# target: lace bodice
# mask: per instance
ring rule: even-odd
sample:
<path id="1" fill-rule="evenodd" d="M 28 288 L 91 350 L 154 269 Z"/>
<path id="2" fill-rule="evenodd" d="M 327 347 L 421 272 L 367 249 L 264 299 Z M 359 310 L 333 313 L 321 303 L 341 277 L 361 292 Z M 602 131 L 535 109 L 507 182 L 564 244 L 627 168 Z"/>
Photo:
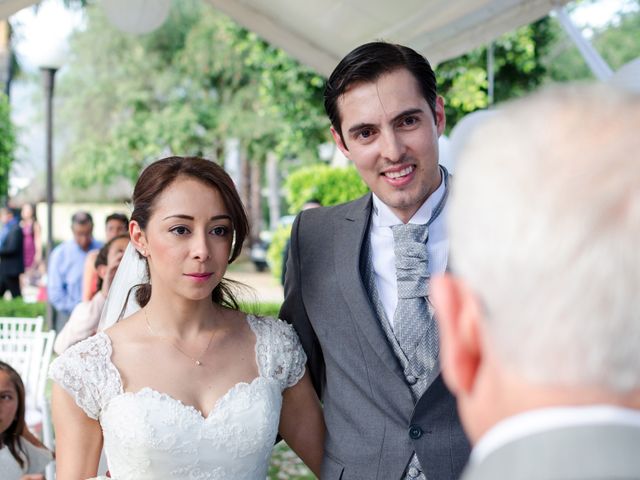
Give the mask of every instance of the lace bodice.
<path id="1" fill-rule="evenodd" d="M 282 401 L 282 391 L 298 382 L 304 374 L 306 356 L 292 327 L 279 319 L 246 316 L 256 338 L 256 360 L 260 375 L 249 383 L 238 383 L 219 399 L 205 418 L 196 408 L 148 387 L 135 392 L 124 392 L 119 372 L 111 361 L 112 348 L 108 334 L 99 333 L 73 346 L 51 364 L 50 376 L 74 397 L 77 403 L 89 417 L 99 420 L 104 434 L 104 448 L 111 476 L 117 480 L 176 479 L 203 480 L 226 479 L 266 479 L 269 458 L 277 432 Z"/>

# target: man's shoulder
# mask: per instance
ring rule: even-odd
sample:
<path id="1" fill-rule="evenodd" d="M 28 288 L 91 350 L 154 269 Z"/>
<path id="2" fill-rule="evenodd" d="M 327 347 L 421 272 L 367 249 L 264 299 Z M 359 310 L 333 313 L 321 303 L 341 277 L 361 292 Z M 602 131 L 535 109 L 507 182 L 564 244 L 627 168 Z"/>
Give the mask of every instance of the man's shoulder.
<path id="1" fill-rule="evenodd" d="M 19 223 L 16 223 L 12 225 L 9 231 L 12 234 L 18 235 L 22 235 L 23 234 L 22 229 Z"/>
<path id="2" fill-rule="evenodd" d="M 51 254 L 51 260 L 58 259 L 62 257 L 65 257 L 70 254 L 74 244 L 74 240 L 67 240 L 60 243 L 52 249 Z"/>

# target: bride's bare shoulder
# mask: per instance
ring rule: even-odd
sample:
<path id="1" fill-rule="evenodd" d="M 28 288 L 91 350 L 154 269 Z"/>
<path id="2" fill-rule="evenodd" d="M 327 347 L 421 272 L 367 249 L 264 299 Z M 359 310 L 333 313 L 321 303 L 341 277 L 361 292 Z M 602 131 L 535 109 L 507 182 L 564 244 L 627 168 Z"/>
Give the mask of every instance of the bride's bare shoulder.
<path id="1" fill-rule="evenodd" d="M 141 326 L 143 322 L 141 310 L 121 320 L 120 320 L 110 327 L 103 331 L 109 336 L 113 343 L 119 343 L 125 340 L 133 340 L 142 335 L 143 332 Z"/>

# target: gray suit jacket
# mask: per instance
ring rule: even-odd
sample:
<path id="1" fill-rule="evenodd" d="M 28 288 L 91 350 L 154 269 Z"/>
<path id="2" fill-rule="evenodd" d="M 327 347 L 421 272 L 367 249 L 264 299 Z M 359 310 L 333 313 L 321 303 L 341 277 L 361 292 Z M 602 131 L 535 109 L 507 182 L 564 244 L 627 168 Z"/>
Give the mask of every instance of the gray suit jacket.
<path id="1" fill-rule="evenodd" d="M 459 422 L 454 399 L 439 376 L 415 405 L 401 367 L 390 346 L 375 313 L 362 279 L 363 263 L 362 246 L 367 237 L 371 206 L 371 194 L 353 202 L 329 208 L 318 208 L 302 212 L 293 225 L 285 286 L 285 299 L 280 316 L 295 326 L 309 359 L 308 365 L 316 388 L 323 402 L 327 433 L 322 473 L 322 479 L 399 480 L 414 450 L 417 454 L 428 480 L 453 480 L 458 478 L 467 460 L 470 448 Z"/>
<path id="2" fill-rule="evenodd" d="M 509 443 L 492 452 L 479 463 L 469 465 L 463 476 L 463 480 L 497 480 L 501 479 L 520 480 L 640 480 L 640 428 L 632 426 L 610 425 L 569 426 L 527 436 Z"/>

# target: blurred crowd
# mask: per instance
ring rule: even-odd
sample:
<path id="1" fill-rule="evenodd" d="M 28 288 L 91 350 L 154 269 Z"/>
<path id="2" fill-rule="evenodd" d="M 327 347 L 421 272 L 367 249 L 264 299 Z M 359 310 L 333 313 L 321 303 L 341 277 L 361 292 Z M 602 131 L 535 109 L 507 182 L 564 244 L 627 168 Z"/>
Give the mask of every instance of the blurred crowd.
<path id="1" fill-rule="evenodd" d="M 110 247 L 113 239 L 119 238 L 126 241 L 117 242 L 119 254 L 114 253 L 110 260 L 108 250 L 101 252 L 104 243 L 94 238 L 94 223 L 92 215 L 85 211 L 76 211 L 71 218 L 72 238 L 59 244 L 53 249 L 47 263 L 43 259 L 44 246 L 41 227 L 36 217 L 34 205 L 25 204 L 20 208 L 0 207 L 0 298 L 20 298 L 29 287 L 37 290 L 36 301 L 50 301 L 54 310 L 53 327 L 60 333 L 78 305 L 89 304 L 104 287 L 108 287 L 116 269 L 127 242 L 128 218 L 125 214 L 116 212 L 106 217 L 104 235 L 106 244 Z"/>

